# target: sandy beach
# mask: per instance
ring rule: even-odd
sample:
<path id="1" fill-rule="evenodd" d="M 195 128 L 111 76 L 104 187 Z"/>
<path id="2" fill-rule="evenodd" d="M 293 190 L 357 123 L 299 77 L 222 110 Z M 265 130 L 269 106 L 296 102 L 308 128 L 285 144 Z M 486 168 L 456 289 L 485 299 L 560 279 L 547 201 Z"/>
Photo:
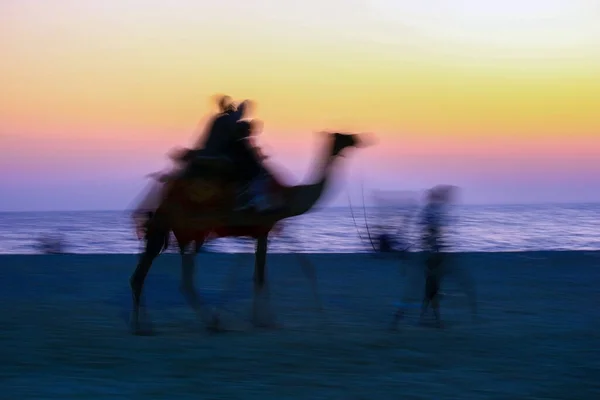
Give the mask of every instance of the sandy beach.
<path id="1" fill-rule="evenodd" d="M 378 259 L 366 254 L 308 254 L 317 271 L 324 312 L 317 312 L 310 287 L 293 254 L 272 254 L 268 259 L 272 305 L 283 327 L 272 331 L 254 330 L 249 327 L 252 266 L 252 254 L 199 254 L 197 284 L 206 301 L 222 311 L 223 321 L 239 331 L 212 335 L 203 330 L 178 293 L 179 257 L 171 254 L 160 256 L 149 276 L 145 292 L 146 302 L 158 335 L 147 337 L 131 336 L 125 321 L 131 304 L 127 281 L 136 262 L 136 255 L 110 255 L 0 256 L 0 399 L 165 399 L 169 398 L 220 399 L 564 399 L 583 400 L 600 398 L 600 314 L 597 309 L 600 298 L 600 252 L 542 252 L 534 253 L 457 253 L 455 263 L 476 281 L 480 317 L 473 323 L 466 300 L 452 275 L 444 284 L 443 316 L 448 326 L 442 330 L 417 325 L 417 304 L 422 288 L 418 254 L 406 262 L 390 259 Z M 396 304 L 401 298 L 409 299 L 410 312 L 395 333 L 387 329 Z"/>

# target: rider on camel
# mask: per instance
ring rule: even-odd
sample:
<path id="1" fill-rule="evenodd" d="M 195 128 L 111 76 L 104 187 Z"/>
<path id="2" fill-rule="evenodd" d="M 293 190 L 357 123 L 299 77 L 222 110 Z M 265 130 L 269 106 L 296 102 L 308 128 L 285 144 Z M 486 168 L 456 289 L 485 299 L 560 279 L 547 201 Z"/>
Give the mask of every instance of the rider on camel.
<path id="1" fill-rule="evenodd" d="M 236 107 L 229 96 L 222 96 L 219 100 L 219 113 L 210 120 L 206 129 L 197 142 L 193 149 L 183 149 L 171 153 L 171 157 L 178 165 L 169 173 L 157 173 L 149 175 L 158 180 L 161 184 L 152 188 L 134 213 L 134 220 L 139 215 L 144 215 L 148 212 L 153 212 L 160 201 L 163 183 L 187 171 L 190 166 L 200 160 L 214 159 L 232 163 L 236 177 L 242 187 L 249 189 L 241 191 L 242 197 L 247 198 L 244 204 L 240 205 L 237 209 L 254 208 L 258 211 L 265 211 L 270 208 L 265 196 L 267 174 L 261 162 L 265 158 L 258 154 L 256 148 L 250 144 L 250 137 L 256 130 L 257 124 L 252 124 L 243 120 L 249 113 L 253 103 L 248 100 L 243 101 Z"/>
<path id="2" fill-rule="evenodd" d="M 252 137 L 260 132 L 261 123 L 256 121 L 251 122 L 246 118 L 251 111 L 253 103 L 246 99 L 236 107 L 229 96 L 223 96 L 219 102 L 220 113 L 209 122 L 209 127 L 201 137 L 196 148 L 185 156 L 183 160 L 193 162 L 194 159 L 217 158 L 228 160 L 233 163 L 235 175 L 241 186 L 240 197 L 245 198 L 244 204 L 239 204 L 236 210 L 244 210 L 253 208 L 261 213 L 272 208 L 266 192 L 267 190 L 268 174 L 261 162 L 266 158 L 261 154 L 259 149 L 252 143 Z"/>
<path id="3" fill-rule="evenodd" d="M 250 112 L 252 104 L 249 100 L 245 100 L 236 107 L 229 96 L 223 96 L 219 101 L 220 113 L 215 116 L 208 124 L 208 128 L 199 139 L 195 148 L 201 151 L 200 156 L 222 156 L 227 153 L 235 141 L 237 140 L 236 123 L 242 119 L 246 118 Z"/>
<path id="4" fill-rule="evenodd" d="M 278 207 L 268 194 L 268 190 L 269 174 L 262 162 L 267 158 L 256 145 L 253 141 L 254 137 L 261 132 L 262 122 L 254 120 L 252 121 L 241 121 L 237 122 L 237 140 L 231 148 L 229 156 L 235 163 L 235 173 L 240 182 L 242 189 L 241 196 L 248 198 L 247 202 L 239 206 L 236 210 L 241 210 L 253 208 L 257 211 L 262 212 Z"/>

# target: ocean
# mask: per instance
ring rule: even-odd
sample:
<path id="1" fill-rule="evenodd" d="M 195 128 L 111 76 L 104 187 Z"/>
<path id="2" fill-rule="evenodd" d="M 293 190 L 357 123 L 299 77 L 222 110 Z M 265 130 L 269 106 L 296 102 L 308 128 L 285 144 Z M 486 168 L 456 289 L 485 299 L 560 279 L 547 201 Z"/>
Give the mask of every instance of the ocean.
<path id="1" fill-rule="evenodd" d="M 451 251 L 464 252 L 492 252 L 566 250 L 600 250 L 600 204 L 563 204 L 559 205 L 502 205 L 494 206 L 472 205 L 458 205 L 453 208 Z M 0 213 L 0 254 L 38 254 L 40 238 L 59 234 L 64 244 L 64 251 L 69 253 L 108 254 L 128 254 L 140 252 L 140 244 L 135 236 L 128 213 L 124 211 L 78 211 L 74 212 L 38 212 Z M 271 238 L 269 251 L 276 253 L 302 252 L 311 253 L 352 253 L 369 251 L 371 247 L 368 238 L 379 232 L 378 225 L 393 233 L 399 241 L 409 244 L 415 242 L 417 231 L 413 220 L 404 219 L 405 211 L 392 208 L 364 208 L 354 205 L 355 224 L 349 207 L 325 208 L 285 221 L 283 232 Z M 216 252 L 253 252 L 253 244 L 251 240 L 222 238 L 208 244 L 205 249 Z M 367 232 L 365 218 L 370 228 Z"/>

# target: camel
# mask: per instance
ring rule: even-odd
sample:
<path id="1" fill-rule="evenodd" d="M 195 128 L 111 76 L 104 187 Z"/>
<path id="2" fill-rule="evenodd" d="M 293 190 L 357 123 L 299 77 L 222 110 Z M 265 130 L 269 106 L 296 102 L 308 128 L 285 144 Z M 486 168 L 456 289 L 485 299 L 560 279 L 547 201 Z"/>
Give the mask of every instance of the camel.
<path id="1" fill-rule="evenodd" d="M 270 314 L 266 284 L 266 258 L 269 234 L 279 221 L 306 213 L 313 208 L 325 190 L 335 161 L 345 149 L 364 147 L 368 144 L 356 134 L 325 133 L 327 145 L 323 154 L 315 167 L 316 179 L 313 183 L 286 187 L 271 176 L 273 190 L 281 196 L 283 207 L 271 213 L 258 213 L 254 211 L 234 211 L 236 182 L 225 173 L 226 166 L 200 162 L 195 169 L 171 179 L 165 185 L 163 199 L 146 226 L 145 239 L 145 248 L 130 279 L 133 301 L 131 327 L 134 334 L 150 334 L 150 330 L 143 328 L 140 320 L 141 298 L 144 281 L 155 259 L 168 245 L 169 236 L 172 231 L 179 246 L 181 257 L 181 292 L 188 303 L 209 329 L 219 329 L 218 315 L 209 313 L 202 305 L 194 286 L 194 258 L 209 235 L 220 237 L 249 237 L 256 240 L 252 321 L 255 326 L 268 327 L 274 325 L 259 316 L 259 310 L 266 310 L 265 314 Z M 215 175 L 208 172 L 211 165 L 221 172 Z M 263 307 L 259 307 L 259 298 L 265 299 Z M 191 251 L 186 250 L 193 244 Z"/>

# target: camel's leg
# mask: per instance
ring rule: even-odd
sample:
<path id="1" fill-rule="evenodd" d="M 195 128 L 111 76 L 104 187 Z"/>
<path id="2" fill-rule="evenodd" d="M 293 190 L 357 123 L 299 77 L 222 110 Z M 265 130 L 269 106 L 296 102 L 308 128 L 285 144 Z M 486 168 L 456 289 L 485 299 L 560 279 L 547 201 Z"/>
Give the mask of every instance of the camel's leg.
<path id="1" fill-rule="evenodd" d="M 181 267 L 181 277 L 180 290 L 185 299 L 195 312 L 199 314 L 201 309 L 201 302 L 196 290 L 194 282 L 195 274 L 195 252 L 189 249 L 188 246 L 180 243 Z"/>
<path id="2" fill-rule="evenodd" d="M 266 263 L 267 247 L 268 241 L 267 236 L 258 237 L 256 246 L 255 255 L 254 283 L 253 306 L 253 321 L 256 326 L 269 327 L 273 325 L 272 316 L 270 308 L 270 303 L 268 287 L 266 280 Z M 270 320 L 266 322 L 264 317 L 266 317 Z"/>
<path id="3" fill-rule="evenodd" d="M 182 272 L 181 279 L 180 290 L 186 301 L 198 316 L 208 327 L 212 327 L 216 321 L 212 321 L 213 318 L 207 313 L 204 307 L 195 287 L 195 257 L 201 248 L 203 241 L 195 242 L 193 249 L 188 245 L 180 243 L 180 249 Z"/>
<path id="4" fill-rule="evenodd" d="M 140 312 L 142 291 L 145 279 L 152 265 L 153 260 L 159 255 L 165 242 L 164 233 L 159 231 L 147 233 L 145 250 L 141 255 L 136 268 L 130 279 L 130 286 L 132 290 L 133 302 L 133 310 L 131 320 L 131 327 L 134 334 L 144 334 L 140 322 Z"/>

